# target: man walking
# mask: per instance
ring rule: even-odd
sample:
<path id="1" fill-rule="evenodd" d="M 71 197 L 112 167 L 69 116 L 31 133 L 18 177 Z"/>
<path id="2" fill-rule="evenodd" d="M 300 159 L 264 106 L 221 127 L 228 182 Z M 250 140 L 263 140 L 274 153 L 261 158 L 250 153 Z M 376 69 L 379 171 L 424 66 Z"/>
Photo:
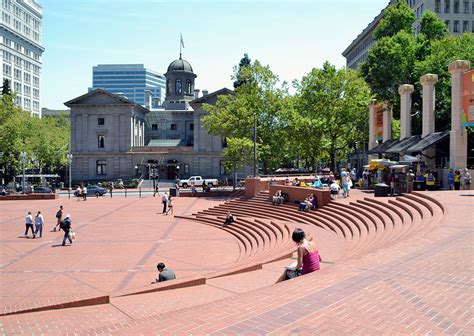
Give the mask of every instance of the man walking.
<path id="1" fill-rule="evenodd" d="M 165 193 L 164 192 L 162 196 L 163 210 L 163 214 L 166 214 L 168 201 L 168 196 L 166 192 Z"/>
<path id="2" fill-rule="evenodd" d="M 72 244 L 73 243 L 71 239 L 69 237 L 69 233 L 71 229 L 71 222 L 70 214 L 67 214 L 64 220 L 61 221 L 61 230 L 62 228 L 64 232 L 63 243 L 62 241 L 62 246 L 65 246 L 66 244 L 66 239 L 69 240 L 70 244 Z"/>
<path id="3" fill-rule="evenodd" d="M 56 214 L 57 222 L 57 223 L 54 228 L 53 231 L 57 231 L 56 230 L 57 227 L 59 231 L 60 230 L 60 226 L 62 218 L 63 212 L 63 207 L 61 204 L 60 207 Z"/>
<path id="4" fill-rule="evenodd" d="M 34 238 L 36 238 L 39 230 L 40 235 L 40 239 L 42 236 L 44 221 L 44 219 L 40 211 L 39 210 L 35 218 L 35 231 L 33 237 Z"/>
<path id="5" fill-rule="evenodd" d="M 33 219 L 30 211 L 28 211 L 27 216 L 25 218 L 25 223 L 26 229 L 24 235 L 26 237 L 27 237 L 29 229 L 31 228 L 31 232 L 32 232 L 34 238 L 34 236 Z"/>

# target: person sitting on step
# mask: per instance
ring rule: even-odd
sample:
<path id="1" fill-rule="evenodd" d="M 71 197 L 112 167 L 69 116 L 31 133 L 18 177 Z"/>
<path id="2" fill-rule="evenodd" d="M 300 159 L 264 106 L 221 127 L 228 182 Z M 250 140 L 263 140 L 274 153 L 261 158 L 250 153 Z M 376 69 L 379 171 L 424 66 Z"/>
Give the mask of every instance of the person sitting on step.
<path id="1" fill-rule="evenodd" d="M 317 246 L 309 236 L 307 239 L 305 232 L 300 228 L 296 228 L 292 235 L 292 240 L 298 245 L 297 252 L 297 261 L 291 265 L 285 268 L 285 270 L 281 277 L 278 279 L 277 283 L 286 280 L 290 279 L 319 270 L 321 258 L 320 259 L 319 251 Z"/>

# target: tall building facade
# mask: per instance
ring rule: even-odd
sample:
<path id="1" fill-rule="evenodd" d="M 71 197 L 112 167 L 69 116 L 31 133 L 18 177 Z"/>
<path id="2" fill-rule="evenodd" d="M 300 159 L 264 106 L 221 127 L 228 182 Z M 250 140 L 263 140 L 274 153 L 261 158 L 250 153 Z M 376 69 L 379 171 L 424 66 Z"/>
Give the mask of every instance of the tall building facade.
<path id="1" fill-rule="evenodd" d="M 138 104 L 149 109 L 159 106 L 164 101 L 165 83 L 165 79 L 164 75 L 155 71 L 145 68 L 143 64 L 102 64 L 93 67 L 93 82 L 91 90 L 100 88 L 116 94 L 121 94 Z"/>
<path id="2" fill-rule="evenodd" d="M 26 110 L 30 111 L 34 115 L 41 117 L 40 98 L 41 87 L 40 84 L 40 78 L 42 66 L 42 54 L 44 51 L 42 44 L 42 26 L 43 12 L 42 8 L 36 0 L 2 0 L 0 28 L 0 63 L 2 63 L 1 82 L 5 79 L 9 80 L 12 92 L 16 93 L 16 104 Z"/>
<path id="3" fill-rule="evenodd" d="M 450 33 L 456 35 L 466 32 L 474 32 L 474 0 L 407 0 L 408 5 L 412 8 L 416 16 L 416 20 L 413 24 L 413 28 L 416 34 L 421 30 L 421 19 L 424 12 L 428 10 L 435 12 L 438 17 L 444 21 Z M 390 0 L 388 5 L 374 19 L 341 54 L 346 58 L 346 67 L 356 69 L 367 58 L 369 50 L 375 45 L 375 41 L 372 35 L 378 24 L 383 17 L 385 9 L 398 0 Z"/>

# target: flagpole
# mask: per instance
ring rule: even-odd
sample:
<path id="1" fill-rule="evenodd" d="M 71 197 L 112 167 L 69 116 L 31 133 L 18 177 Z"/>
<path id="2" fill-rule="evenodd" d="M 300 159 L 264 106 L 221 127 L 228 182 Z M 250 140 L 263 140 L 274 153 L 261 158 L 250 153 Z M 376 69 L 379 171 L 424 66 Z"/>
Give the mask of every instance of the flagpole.
<path id="1" fill-rule="evenodd" d="M 182 35 L 180 32 L 180 59 L 182 59 Z"/>

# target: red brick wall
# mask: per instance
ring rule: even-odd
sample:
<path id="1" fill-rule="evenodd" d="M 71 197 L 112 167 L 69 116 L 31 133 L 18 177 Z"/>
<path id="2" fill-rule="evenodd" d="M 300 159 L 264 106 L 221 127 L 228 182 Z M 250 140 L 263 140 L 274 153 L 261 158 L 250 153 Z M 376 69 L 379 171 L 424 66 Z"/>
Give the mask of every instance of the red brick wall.
<path id="1" fill-rule="evenodd" d="M 278 185 L 270 185 L 270 200 L 274 196 L 277 191 L 280 190 L 284 193 L 288 194 L 289 198 L 289 202 L 294 202 L 294 200 L 304 200 L 308 195 L 312 193 L 316 196 L 318 208 L 320 208 L 327 204 L 331 201 L 330 193 L 329 189 L 325 190 L 303 187 L 292 186 Z"/>

